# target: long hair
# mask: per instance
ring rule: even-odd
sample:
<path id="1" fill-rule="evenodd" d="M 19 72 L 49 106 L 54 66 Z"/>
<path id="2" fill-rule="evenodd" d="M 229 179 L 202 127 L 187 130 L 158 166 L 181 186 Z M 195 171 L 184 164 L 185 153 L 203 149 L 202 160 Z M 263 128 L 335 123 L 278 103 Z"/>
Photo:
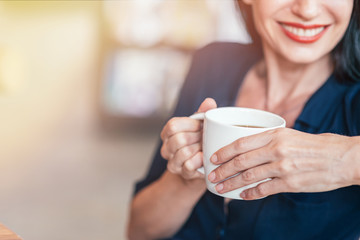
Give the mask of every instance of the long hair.
<path id="1" fill-rule="evenodd" d="M 349 25 L 342 39 L 333 50 L 332 53 L 333 58 L 335 67 L 335 75 L 337 79 L 342 80 L 346 82 L 360 82 L 360 3 L 358 0 L 354 0 L 354 5 L 352 14 Z"/>
<path id="2" fill-rule="evenodd" d="M 346 82 L 360 82 L 360 1 L 354 0 L 354 4 L 349 24 L 347 29 L 343 37 L 336 46 L 331 52 L 332 57 L 334 65 L 334 74 L 339 81 Z M 245 21 L 247 30 L 253 41 L 253 44 L 261 46 L 261 39 L 259 35 L 256 30 L 253 18 L 252 10 L 251 6 L 243 3 L 242 0 L 234 0 L 237 7 Z"/>

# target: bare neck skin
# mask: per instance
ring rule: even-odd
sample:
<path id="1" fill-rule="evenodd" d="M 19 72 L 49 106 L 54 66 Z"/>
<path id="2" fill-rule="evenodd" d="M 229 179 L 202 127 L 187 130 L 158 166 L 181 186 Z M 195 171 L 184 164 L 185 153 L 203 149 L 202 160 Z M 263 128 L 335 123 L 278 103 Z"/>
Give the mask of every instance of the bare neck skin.
<path id="1" fill-rule="evenodd" d="M 330 54 L 326 55 L 314 62 L 307 64 L 299 64 L 290 62 L 281 56 L 277 54 L 264 44 L 264 61 L 259 63 L 257 66 L 257 73 L 260 78 L 263 78 L 265 90 L 265 103 L 264 103 L 266 110 L 278 112 L 289 110 L 289 108 L 294 107 L 298 104 L 304 103 L 328 78 L 333 71 L 333 66 Z M 288 103 L 293 106 L 288 106 Z"/>
<path id="2" fill-rule="evenodd" d="M 326 55 L 314 62 L 307 64 L 300 64 L 291 62 L 274 52 L 271 48 L 264 46 L 264 59 L 251 68 L 245 77 L 241 87 L 236 102 L 236 106 L 261 109 L 275 113 L 283 117 L 287 121 L 286 127 L 293 127 L 295 121 L 301 112 L 305 104 L 310 97 L 328 78 L 333 71 L 333 67 L 330 54 Z"/>

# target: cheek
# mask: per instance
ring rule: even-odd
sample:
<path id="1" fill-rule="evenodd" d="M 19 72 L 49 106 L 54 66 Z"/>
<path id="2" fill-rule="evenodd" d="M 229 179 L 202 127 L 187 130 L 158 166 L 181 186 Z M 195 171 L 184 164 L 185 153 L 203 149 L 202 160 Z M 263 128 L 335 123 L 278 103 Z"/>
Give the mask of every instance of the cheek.
<path id="1" fill-rule="evenodd" d="M 280 33 L 279 30 L 280 29 L 275 20 L 280 13 L 284 12 L 284 9 L 287 9 L 289 5 L 292 0 L 255 0 L 252 6 L 254 21 L 255 27 L 257 31 L 263 40 L 267 42 L 271 45 L 275 44 Z"/>
<path id="2" fill-rule="evenodd" d="M 326 0 L 328 3 L 327 7 L 328 5 L 329 11 L 330 11 L 334 14 L 347 18 L 350 18 L 351 13 L 354 6 L 354 1 L 359 1 L 357 0 Z M 338 10 L 341 9 L 341 11 Z"/>
<path id="3" fill-rule="evenodd" d="M 256 30 L 263 39 L 267 39 L 269 37 L 273 37 L 274 35 L 273 27 L 271 26 L 271 22 L 270 20 L 271 18 L 267 12 L 263 8 L 261 9 L 254 9 L 253 16 L 254 14 L 254 22 Z"/>
<path id="4" fill-rule="evenodd" d="M 334 17 L 336 22 L 341 29 L 346 29 L 350 21 L 351 16 L 353 8 L 353 0 L 330 0 L 331 4 L 328 5 L 328 10 Z M 341 11 L 338 10 L 341 9 Z"/>
<path id="5" fill-rule="evenodd" d="M 335 23 L 330 42 L 335 47 L 336 44 L 341 40 L 347 29 L 350 21 L 352 10 L 353 4 L 352 0 L 350 2 L 347 0 L 343 0 L 342 4 L 338 3 L 337 5 L 332 6 L 333 13 L 332 11 L 332 13 L 335 19 Z M 335 11 L 336 7 L 338 8 L 336 9 L 342 9 L 342 11 Z M 341 2 L 340 0 L 336 2 Z M 336 0 L 331 0 L 334 1 Z"/>

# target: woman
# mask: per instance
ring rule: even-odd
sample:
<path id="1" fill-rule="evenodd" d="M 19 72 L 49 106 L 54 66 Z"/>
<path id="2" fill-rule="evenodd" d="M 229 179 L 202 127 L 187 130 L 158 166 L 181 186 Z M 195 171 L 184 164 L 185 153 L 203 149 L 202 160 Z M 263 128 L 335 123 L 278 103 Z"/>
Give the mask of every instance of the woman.
<path id="1" fill-rule="evenodd" d="M 154 159 L 147 177 L 137 184 L 136 194 L 132 202 L 129 235 L 131 239 L 337 239 L 358 239 L 360 235 L 360 134 L 360 74 L 359 70 L 360 56 L 360 9 L 358 0 L 240 0 L 241 9 L 251 8 L 245 15 L 250 33 L 258 33 L 259 41 L 253 35 L 254 43 L 250 46 L 226 43 L 211 44 L 195 54 L 192 66 L 184 85 L 174 117 L 167 122 L 161 133 L 162 144 Z M 195 170 L 202 165 L 201 138 L 202 126 L 200 122 L 186 117 L 196 111 L 203 112 L 216 107 L 231 105 L 261 109 L 281 115 L 287 122 L 287 128 L 279 129 L 240 139 L 216 152 L 211 159 L 215 164 L 223 164 L 206 177 L 217 184 L 217 192 L 223 193 L 269 177 L 273 179 L 241 193 L 244 199 L 253 201 L 226 200 L 207 191 L 203 176 Z M 222 181 L 238 172 L 243 172 L 236 177 Z M 252 20 L 256 31 L 251 31 Z"/>

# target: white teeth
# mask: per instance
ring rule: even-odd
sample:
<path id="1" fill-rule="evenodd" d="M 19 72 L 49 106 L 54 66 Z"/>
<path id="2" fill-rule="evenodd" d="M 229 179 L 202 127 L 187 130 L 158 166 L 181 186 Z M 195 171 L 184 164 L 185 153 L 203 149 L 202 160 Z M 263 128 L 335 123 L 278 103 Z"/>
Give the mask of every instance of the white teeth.
<path id="1" fill-rule="evenodd" d="M 311 29 L 298 28 L 283 24 L 282 25 L 286 31 L 290 32 L 295 35 L 302 37 L 312 37 L 316 35 L 317 35 L 324 30 L 324 27 L 313 28 Z"/>
<path id="2" fill-rule="evenodd" d="M 300 29 L 298 28 L 293 28 L 293 31 L 295 35 L 300 35 Z"/>
<path id="3" fill-rule="evenodd" d="M 306 29 L 305 32 L 305 36 L 308 37 L 314 36 L 318 34 L 317 30 L 315 29 Z"/>
<path id="4" fill-rule="evenodd" d="M 305 30 L 301 28 L 299 28 L 298 33 L 297 35 L 301 36 L 305 36 Z"/>

